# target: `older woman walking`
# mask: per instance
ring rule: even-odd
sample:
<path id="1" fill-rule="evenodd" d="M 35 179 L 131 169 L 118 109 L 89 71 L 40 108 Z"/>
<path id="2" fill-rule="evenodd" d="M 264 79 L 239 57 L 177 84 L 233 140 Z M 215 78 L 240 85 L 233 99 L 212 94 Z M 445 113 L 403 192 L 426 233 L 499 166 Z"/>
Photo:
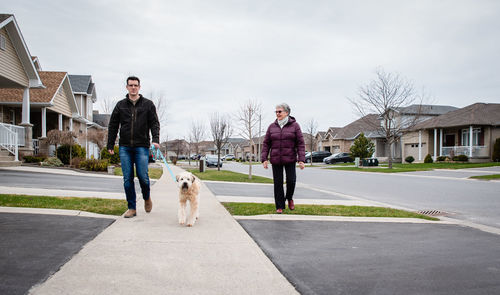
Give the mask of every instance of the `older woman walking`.
<path id="1" fill-rule="evenodd" d="M 298 161 L 300 169 L 304 169 L 305 153 L 305 145 L 301 129 L 294 117 L 290 116 L 290 108 L 285 102 L 276 106 L 276 115 L 277 119 L 268 127 L 263 144 L 261 159 L 264 168 L 268 169 L 268 157 L 269 153 L 273 171 L 274 191 L 275 204 L 277 213 L 282 213 L 285 208 L 285 197 L 288 201 L 288 206 L 291 211 L 295 209 L 293 197 L 296 181 L 296 162 Z M 286 196 L 283 187 L 283 173 L 284 169 L 286 174 Z"/>

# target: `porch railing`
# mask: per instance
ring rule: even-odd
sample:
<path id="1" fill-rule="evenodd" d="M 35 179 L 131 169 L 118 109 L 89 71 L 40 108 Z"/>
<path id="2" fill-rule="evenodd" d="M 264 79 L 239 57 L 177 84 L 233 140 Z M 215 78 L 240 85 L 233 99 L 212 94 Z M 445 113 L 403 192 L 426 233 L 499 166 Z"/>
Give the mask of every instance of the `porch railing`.
<path id="1" fill-rule="evenodd" d="M 0 123 L 0 145 L 1 147 L 6 149 L 7 150 L 15 156 L 15 161 L 18 161 L 18 151 L 19 147 L 18 134 L 13 130 L 12 125 Z"/>
<path id="2" fill-rule="evenodd" d="M 465 155 L 469 157 L 469 158 L 474 157 L 472 158 L 481 157 L 487 157 L 489 156 L 487 147 L 485 146 L 472 146 L 472 155 L 470 155 L 470 147 L 468 146 L 455 146 L 451 147 L 442 147 L 442 155 L 445 156 L 450 156 L 452 150 L 455 156 L 460 155 Z"/>
<path id="3" fill-rule="evenodd" d="M 39 139 L 32 139 L 33 145 L 33 155 L 36 156 L 38 155 L 39 151 L 40 144 L 39 143 Z"/>

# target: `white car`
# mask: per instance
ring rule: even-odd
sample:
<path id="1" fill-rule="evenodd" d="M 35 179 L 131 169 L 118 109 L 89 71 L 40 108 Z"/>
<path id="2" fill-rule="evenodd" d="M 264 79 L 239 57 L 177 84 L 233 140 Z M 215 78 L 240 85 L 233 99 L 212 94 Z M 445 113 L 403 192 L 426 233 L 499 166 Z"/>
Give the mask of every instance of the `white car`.
<path id="1" fill-rule="evenodd" d="M 227 154 L 223 156 L 222 159 L 223 160 L 234 160 L 235 158 L 234 154 Z"/>

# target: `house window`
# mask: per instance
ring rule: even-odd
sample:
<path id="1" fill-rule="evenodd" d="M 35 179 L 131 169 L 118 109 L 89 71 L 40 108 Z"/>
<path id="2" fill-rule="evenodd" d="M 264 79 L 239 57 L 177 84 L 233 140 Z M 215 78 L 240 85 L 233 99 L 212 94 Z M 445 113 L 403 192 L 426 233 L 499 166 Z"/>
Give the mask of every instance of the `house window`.
<path id="1" fill-rule="evenodd" d="M 6 50 L 6 39 L 4 35 L 0 35 L 0 49 L 2 50 Z"/>
<path id="2" fill-rule="evenodd" d="M 462 146 L 468 146 L 470 145 L 469 138 L 470 134 L 470 130 L 468 129 L 462 129 Z M 478 146 L 479 144 L 479 139 L 481 131 L 481 128 L 473 128 L 473 132 L 472 145 L 474 146 Z"/>

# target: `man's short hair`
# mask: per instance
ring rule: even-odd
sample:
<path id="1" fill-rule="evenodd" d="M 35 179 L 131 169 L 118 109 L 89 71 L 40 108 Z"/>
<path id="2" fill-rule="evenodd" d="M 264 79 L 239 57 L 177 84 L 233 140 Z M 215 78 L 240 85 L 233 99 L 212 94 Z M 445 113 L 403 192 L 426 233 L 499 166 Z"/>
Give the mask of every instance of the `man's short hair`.
<path id="1" fill-rule="evenodd" d="M 138 81 L 139 86 L 140 84 L 140 79 L 138 77 L 134 76 L 129 76 L 126 81 L 127 85 L 128 85 L 129 80 Z"/>

